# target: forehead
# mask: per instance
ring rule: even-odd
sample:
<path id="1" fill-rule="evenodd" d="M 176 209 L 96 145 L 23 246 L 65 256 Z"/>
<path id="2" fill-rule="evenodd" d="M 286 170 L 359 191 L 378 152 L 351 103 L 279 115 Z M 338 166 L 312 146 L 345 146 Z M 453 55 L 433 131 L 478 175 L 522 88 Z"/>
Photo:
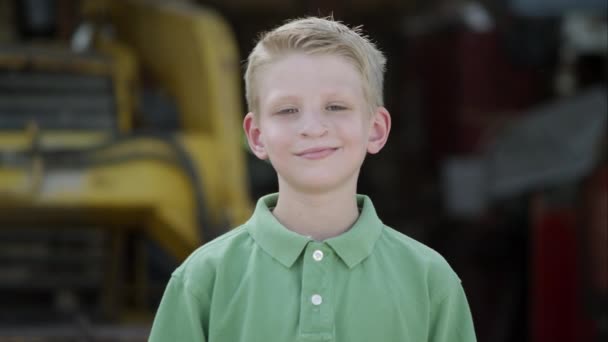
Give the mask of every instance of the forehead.
<path id="1" fill-rule="evenodd" d="M 363 84 L 361 74 L 353 64 L 343 57 L 331 55 L 309 55 L 301 53 L 294 53 L 281 58 L 263 67 L 258 76 L 257 85 L 260 104 L 286 97 L 325 95 L 331 94 L 363 98 Z"/>

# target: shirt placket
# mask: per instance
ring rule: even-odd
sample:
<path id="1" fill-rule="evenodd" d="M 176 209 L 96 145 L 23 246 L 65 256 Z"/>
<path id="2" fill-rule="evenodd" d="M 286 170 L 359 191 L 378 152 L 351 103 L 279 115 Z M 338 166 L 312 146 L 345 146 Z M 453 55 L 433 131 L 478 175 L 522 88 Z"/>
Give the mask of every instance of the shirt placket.
<path id="1" fill-rule="evenodd" d="M 302 275 L 302 287 L 300 321 L 300 337 L 302 340 L 319 341 L 332 341 L 334 334 L 334 315 L 331 283 L 331 265 L 335 260 L 333 252 L 326 244 L 318 242 L 310 242 L 307 246 L 304 255 Z"/>

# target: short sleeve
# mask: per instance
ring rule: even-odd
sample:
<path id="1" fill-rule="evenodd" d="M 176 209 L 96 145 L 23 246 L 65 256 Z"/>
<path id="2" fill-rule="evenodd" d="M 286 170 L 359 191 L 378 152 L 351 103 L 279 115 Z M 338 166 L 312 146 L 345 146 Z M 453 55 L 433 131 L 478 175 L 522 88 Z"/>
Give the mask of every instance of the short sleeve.
<path id="1" fill-rule="evenodd" d="M 439 297 L 431 309 L 431 313 L 430 342 L 475 342 L 476 340 L 472 319 L 465 293 L 459 280 L 452 282 L 452 283 L 443 296 Z"/>
<path id="2" fill-rule="evenodd" d="M 208 310 L 208 301 L 191 293 L 185 285 L 183 279 L 179 276 L 174 275 L 170 280 L 165 291 L 154 320 L 149 339 L 150 342 L 183 341 L 206 341 L 205 322 Z"/>

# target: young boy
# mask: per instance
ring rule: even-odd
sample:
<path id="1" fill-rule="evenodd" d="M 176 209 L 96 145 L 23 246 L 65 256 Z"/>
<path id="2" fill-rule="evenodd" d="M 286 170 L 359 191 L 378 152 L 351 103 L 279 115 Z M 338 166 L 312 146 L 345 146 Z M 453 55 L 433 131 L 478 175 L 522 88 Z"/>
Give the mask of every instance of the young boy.
<path id="1" fill-rule="evenodd" d="M 268 159 L 278 174 L 279 192 L 260 199 L 253 215 L 248 222 L 198 249 L 174 272 L 157 313 L 150 337 L 150 341 L 269 342 L 313 341 L 372 342 L 410 341 L 457 342 L 475 341 L 472 320 L 460 280 L 443 258 L 433 250 L 384 225 L 378 217 L 369 198 L 355 193 L 360 168 L 367 153 L 377 154 L 386 143 L 391 125 L 390 115 L 383 106 L 382 88 L 385 57 L 359 32 L 331 19 L 307 18 L 292 21 L 264 35 L 249 56 L 245 78 L 247 99 L 250 111 L 244 119 L 244 128 L 252 151 L 259 159 Z"/>

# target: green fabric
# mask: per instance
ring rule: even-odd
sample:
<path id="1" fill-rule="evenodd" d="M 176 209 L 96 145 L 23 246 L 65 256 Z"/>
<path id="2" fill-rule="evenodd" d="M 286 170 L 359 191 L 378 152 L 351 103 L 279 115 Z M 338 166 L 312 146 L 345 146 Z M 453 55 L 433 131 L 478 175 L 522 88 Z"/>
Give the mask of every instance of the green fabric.
<path id="1" fill-rule="evenodd" d="M 150 341 L 266 342 L 315 341 L 361 342 L 394 341 L 470 342 L 476 340 L 468 304 L 459 279 L 444 259 L 433 250 L 382 224 L 369 197 L 358 195 L 361 214 L 354 226 L 342 235 L 322 242 L 289 231 L 276 220 L 270 210 L 276 205 L 277 195 L 273 193 L 259 200 L 253 216 L 248 222 L 198 249 L 172 274 L 153 324 Z"/>

